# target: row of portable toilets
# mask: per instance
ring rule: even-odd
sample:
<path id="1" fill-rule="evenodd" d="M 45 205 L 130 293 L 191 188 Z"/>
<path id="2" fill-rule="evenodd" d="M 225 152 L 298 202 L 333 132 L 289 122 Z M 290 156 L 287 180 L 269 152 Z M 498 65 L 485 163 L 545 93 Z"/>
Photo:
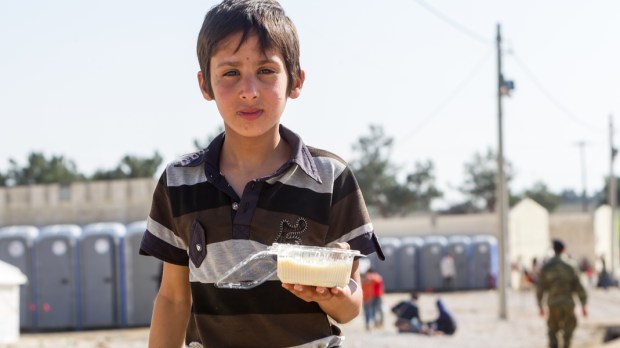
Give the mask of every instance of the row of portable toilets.
<path id="1" fill-rule="evenodd" d="M 499 268 L 497 242 L 495 237 L 488 235 L 461 236 L 463 235 L 441 236 L 434 235 L 423 237 L 389 237 L 379 238 L 385 257 L 385 261 L 379 261 L 375 253 L 369 257 L 370 265 L 383 277 L 385 292 L 423 292 L 488 289 L 495 287 Z M 456 275 L 452 281 L 450 287 L 446 286 L 440 270 L 441 259 L 447 254 L 451 254 L 454 260 Z"/>
<path id="2" fill-rule="evenodd" d="M 116 327 L 149 326 L 154 298 L 158 290 L 161 278 L 161 262 L 157 258 L 140 256 L 137 252 L 146 226 L 145 220 L 125 225 L 118 223 L 95 223 L 80 227 L 76 225 L 54 225 L 38 228 L 31 226 L 12 226 L 0 228 L 0 260 L 15 266 L 28 277 L 28 282 L 20 287 L 20 328 L 25 331 L 87 329 Z M 382 275 L 386 292 L 434 291 L 487 289 L 494 286 L 498 270 L 497 240 L 488 235 L 467 236 L 387 237 L 379 238 L 386 260 L 380 262 L 374 253 L 369 257 L 370 265 Z M 446 288 L 440 271 L 441 258 L 449 252 L 455 260 L 456 275 L 450 288 Z"/>
<path id="3" fill-rule="evenodd" d="M 20 287 L 20 327 L 22 331 L 47 331 L 139 326 L 149 325 L 155 296 L 159 288 L 162 264 L 157 258 L 140 256 L 137 251 L 146 227 L 145 220 L 126 225 L 119 223 L 95 223 L 80 227 L 76 225 L 53 225 L 40 228 L 32 226 L 11 226 L 0 228 L 0 260 L 15 266 L 28 277 L 28 282 Z"/>

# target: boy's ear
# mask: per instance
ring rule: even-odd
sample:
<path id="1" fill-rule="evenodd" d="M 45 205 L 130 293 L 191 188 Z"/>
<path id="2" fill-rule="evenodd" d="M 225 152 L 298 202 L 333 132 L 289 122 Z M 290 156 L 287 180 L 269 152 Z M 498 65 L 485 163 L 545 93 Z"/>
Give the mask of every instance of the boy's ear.
<path id="1" fill-rule="evenodd" d="M 305 72 L 306 71 L 302 70 L 300 72 L 300 76 L 295 78 L 290 92 L 289 94 L 289 98 L 294 99 L 296 99 L 300 95 L 303 84 L 305 80 Z"/>
<path id="2" fill-rule="evenodd" d="M 204 98 L 205 99 L 208 101 L 212 101 L 214 98 L 208 93 L 206 89 L 204 77 L 202 71 L 199 71 L 197 74 L 198 81 L 199 85 L 199 87 Z"/>

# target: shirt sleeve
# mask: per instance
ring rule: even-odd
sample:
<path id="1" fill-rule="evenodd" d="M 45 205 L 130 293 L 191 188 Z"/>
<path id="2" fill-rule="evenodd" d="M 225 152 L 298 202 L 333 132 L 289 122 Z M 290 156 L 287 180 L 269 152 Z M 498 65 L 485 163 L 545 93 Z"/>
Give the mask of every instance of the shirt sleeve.
<path id="1" fill-rule="evenodd" d="M 363 254 L 368 255 L 376 252 L 379 259 L 384 260 L 384 256 L 374 231 L 365 203 L 362 193 L 352 171 L 347 166 L 339 176 L 335 179 L 334 184 L 331 209 L 330 214 L 328 236 L 328 242 L 338 241 L 350 243 L 351 249 L 358 250 Z"/>
<path id="2" fill-rule="evenodd" d="M 147 229 L 144 234 L 141 243 L 139 253 L 142 255 L 148 255 L 153 256 L 163 261 L 183 266 L 187 266 L 189 262 L 186 244 L 176 231 L 173 215 L 172 206 L 167 185 L 167 176 L 165 171 L 161 176 L 154 191 L 151 209 L 147 222 Z"/>
<path id="3" fill-rule="evenodd" d="M 587 293 L 580 280 L 578 271 L 575 267 L 574 270 L 574 275 L 575 273 L 573 288 L 579 299 L 582 306 L 585 306 L 587 303 Z"/>

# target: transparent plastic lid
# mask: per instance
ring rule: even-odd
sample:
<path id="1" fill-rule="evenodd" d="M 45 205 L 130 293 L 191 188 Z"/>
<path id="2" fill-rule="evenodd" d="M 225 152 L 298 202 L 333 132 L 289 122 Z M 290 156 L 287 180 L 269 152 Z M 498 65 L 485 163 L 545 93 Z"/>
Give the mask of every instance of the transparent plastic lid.
<path id="1" fill-rule="evenodd" d="M 273 277 L 276 273 L 279 279 L 284 282 L 299 284 L 330 287 L 343 286 L 348 282 L 352 265 L 354 258 L 362 256 L 359 251 L 322 247 L 275 243 L 265 250 L 252 254 L 223 275 L 215 284 L 217 288 L 242 289 L 250 289 L 259 285 Z"/>
<path id="2" fill-rule="evenodd" d="M 277 270 L 277 254 L 269 248 L 266 250 L 252 254 L 223 275 L 214 285 L 219 288 L 240 289 L 251 289 L 265 282 L 275 274 Z"/>

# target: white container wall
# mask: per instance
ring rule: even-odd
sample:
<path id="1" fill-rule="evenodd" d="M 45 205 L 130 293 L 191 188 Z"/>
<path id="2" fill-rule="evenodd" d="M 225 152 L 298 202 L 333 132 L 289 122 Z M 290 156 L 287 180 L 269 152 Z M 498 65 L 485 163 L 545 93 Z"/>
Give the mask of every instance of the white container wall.
<path id="1" fill-rule="evenodd" d="M 612 249 L 611 218 L 611 207 L 608 205 L 602 205 L 594 211 L 594 249 L 596 269 L 599 273 L 602 269 L 602 263 L 600 257 L 604 258 L 608 272 L 610 270 Z"/>
<path id="2" fill-rule="evenodd" d="M 2 325 L 0 325 L 0 344 L 10 344 L 17 343 L 19 339 L 20 327 L 20 285 L 25 284 L 27 280 L 26 276 L 16 267 L 2 261 L 0 261 L 0 318 L 2 318 Z"/>
<path id="3" fill-rule="evenodd" d="M 546 209 L 531 199 L 527 198 L 521 201 L 510 210 L 508 227 L 510 263 L 518 267 L 525 267 L 529 269 L 535 257 L 540 263 L 548 252 L 551 242 L 549 223 L 549 214 Z"/>

